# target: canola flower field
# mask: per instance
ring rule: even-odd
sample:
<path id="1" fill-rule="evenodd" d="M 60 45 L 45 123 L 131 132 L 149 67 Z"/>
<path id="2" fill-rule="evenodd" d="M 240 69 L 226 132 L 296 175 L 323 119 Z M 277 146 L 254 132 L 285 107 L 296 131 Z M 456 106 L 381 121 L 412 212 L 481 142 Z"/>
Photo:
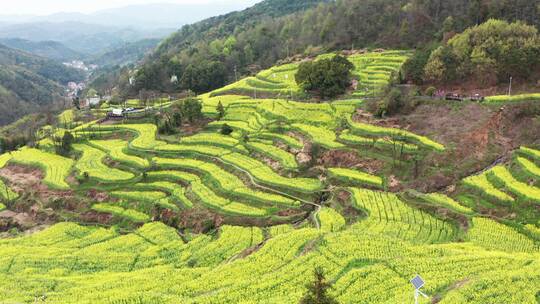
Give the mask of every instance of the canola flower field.
<path id="1" fill-rule="evenodd" d="M 407 58 L 409 52 L 389 51 L 351 56 L 360 85 L 352 95 L 356 98 L 325 103 L 304 103 L 286 99 L 300 90 L 294 82 L 295 64 L 275 67 L 200 97 L 206 118 L 216 118 L 218 102 L 224 106 L 226 115 L 220 120 L 214 120 L 202 131 L 174 142 L 160 138 L 155 125 L 147 122 L 123 123 L 104 125 L 92 122 L 70 129 L 76 134 L 75 157 L 69 158 L 54 154 L 42 145 L 0 155 L 0 169 L 12 166 L 38 168 L 43 174 L 43 183 L 53 190 L 71 191 L 79 195 L 95 188 L 107 193 L 108 200 L 95 202 L 89 207 L 92 211 L 136 228 L 126 231 L 119 225 L 108 227 L 62 222 L 35 233 L 0 240 L 0 303 L 298 303 L 315 267 L 322 267 L 333 286 L 329 293 L 341 303 L 413 303 L 412 290 L 409 280 L 419 273 L 426 280 L 424 291 L 429 297 L 420 299 L 420 303 L 516 303 L 538 304 L 540 289 L 540 222 L 518 223 L 487 217 L 464 199 L 441 193 L 389 192 L 388 177 L 355 168 L 330 166 L 308 171 L 298 157 L 307 145 L 317 145 L 324 151 L 372 151 L 372 156 L 387 161 L 397 150 L 410 157 L 443 152 L 449 149 L 428 134 L 416 134 L 408 130 L 382 127 L 354 121 L 353 116 L 362 99 L 381 90 Z M 540 151 L 534 147 L 520 147 L 510 163 L 502 164 L 464 179 L 460 186 L 472 197 L 507 206 L 537 206 L 540 201 L 539 175 Z M 155 209 L 175 213 L 204 210 L 244 225 L 225 224 L 204 234 L 187 231 L 181 234 L 155 217 Z M 8 181 L 0 180 L 0 213 L 23 193 L 15 193 Z M 339 196 L 351 211 L 339 205 L 324 205 L 325 194 L 332 200 Z M 223 135 L 218 131 L 224 123 L 235 130 L 231 135 Z M 253 98 L 254 90 L 273 94 L 274 98 Z M 64 112 L 61 119 L 71 123 L 74 113 Z"/>

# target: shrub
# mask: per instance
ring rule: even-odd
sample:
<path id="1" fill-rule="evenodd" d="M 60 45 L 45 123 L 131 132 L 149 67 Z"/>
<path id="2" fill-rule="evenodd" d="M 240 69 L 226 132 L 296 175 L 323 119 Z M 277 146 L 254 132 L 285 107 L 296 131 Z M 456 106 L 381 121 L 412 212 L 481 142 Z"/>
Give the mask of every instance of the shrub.
<path id="1" fill-rule="evenodd" d="M 432 97 L 433 97 L 436 91 L 436 88 L 432 86 L 428 87 L 425 91 L 425 95 Z"/>
<path id="2" fill-rule="evenodd" d="M 221 127 L 220 133 L 224 135 L 229 135 L 234 131 L 232 127 L 225 123 Z"/>
<path id="3" fill-rule="evenodd" d="M 368 104 L 368 110 L 373 114 L 378 117 L 382 117 L 387 115 L 391 115 L 397 113 L 403 106 L 403 100 L 401 92 L 399 89 L 392 89 L 388 94 L 383 100 L 376 101 L 372 101 L 372 102 Z"/>

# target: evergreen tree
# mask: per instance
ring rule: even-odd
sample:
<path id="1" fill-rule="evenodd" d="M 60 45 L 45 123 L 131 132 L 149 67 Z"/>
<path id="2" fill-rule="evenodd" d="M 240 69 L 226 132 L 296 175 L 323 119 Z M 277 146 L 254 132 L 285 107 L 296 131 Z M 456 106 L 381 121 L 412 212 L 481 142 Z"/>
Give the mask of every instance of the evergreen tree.
<path id="1" fill-rule="evenodd" d="M 323 269 L 319 267 L 317 267 L 314 272 L 314 281 L 306 285 L 307 292 L 300 301 L 300 304 L 337 304 L 338 302 L 328 294 L 328 289 L 331 289 L 331 284 L 326 280 Z"/>
<path id="2" fill-rule="evenodd" d="M 224 117 L 225 113 L 225 110 L 221 102 L 222 101 L 219 101 L 217 107 L 218 116 L 218 120 L 220 120 Z"/>

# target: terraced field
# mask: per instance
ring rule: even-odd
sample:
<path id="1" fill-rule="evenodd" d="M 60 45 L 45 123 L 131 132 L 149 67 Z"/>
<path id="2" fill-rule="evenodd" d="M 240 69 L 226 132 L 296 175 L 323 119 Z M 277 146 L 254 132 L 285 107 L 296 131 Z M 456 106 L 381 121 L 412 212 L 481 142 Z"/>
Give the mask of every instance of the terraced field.
<path id="1" fill-rule="evenodd" d="M 74 162 L 73 160 L 54 154 L 43 152 L 37 149 L 28 148 L 24 148 L 11 154 L 11 158 L 8 162 L 24 165 L 40 168 L 44 171 L 45 175 L 43 182 L 52 188 L 65 190 L 70 188 L 66 180 L 72 169 Z"/>
<path id="2" fill-rule="evenodd" d="M 128 180 L 134 178 L 134 174 L 116 169 L 110 168 L 103 163 L 106 153 L 96 148 L 83 144 L 74 144 L 73 148 L 82 154 L 79 160 L 76 162 L 75 167 L 81 175 L 85 174 L 89 178 L 94 178 L 106 182 L 119 182 Z"/>
<path id="3" fill-rule="evenodd" d="M 538 186 L 539 175 L 538 177 L 539 168 L 535 163 L 539 150 L 537 150 L 525 147 L 521 147 L 516 153 L 518 155 L 514 158 L 511 169 L 502 165 L 498 165 L 478 175 L 469 177 L 463 180 L 464 184 L 478 191 L 480 195 L 498 202 L 506 204 L 534 203 L 538 204 L 540 201 L 540 189 Z"/>
<path id="4" fill-rule="evenodd" d="M 411 303 L 413 290 L 408 280 L 421 273 L 429 299 L 420 298 L 420 303 L 537 303 L 540 290 L 540 222 L 530 216 L 520 222 L 498 216 L 489 206 L 537 208 L 540 201 L 539 182 L 540 151 L 535 147 L 521 147 L 509 161 L 484 170 L 441 192 L 425 193 L 405 188 L 387 168 L 414 169 L 414 162 L 455 148 L 440 143 L 432 134 L 417 134 L 404 129 L 382 127 L 353 120 L 356 109 L 364 104 L 362 99 L 348 99 L 322 103 L 307 103 L 281 99 L 299 91 L 294 82 L 295 64 L 272 68 L 219 90 L 200 96 L 207 125 L 193 135 L 161 136 L 150 118 L 101 124 L 96 121 L 70 128 L 76 136 L 75 152 L 70 159 L 49 152 L 51 147 L 25 148 L 0 156 L 0 173 L 25 167 L 41 169 L 48 194 L 67 194 L 70 200 L 60 215 L 69 217 L 73 201 L 80 198 L 83 211 L 79 223 L 61 222 L 33 234 L 0 239 L 0 303 L 298 303 L 316 267 L 322 267 L 333 288 L 328 292 L 341 303 Z M 360 85 L 350 98 L 376 95 L 409 56 L 408 52 L 392 51 L 351 56 Z M 10 186 L 20 186 L 8 179 L 0 179 L 0 211 L 15 207 Z M 362 169 L 366 162 L 381 163 L 380 169 Z M 250 98 L 255 91 L 275 97 L 271 99 Z M 226 114 L 217 121 L 217 104 L 222 103 Z M 230 135 L 220 134 L 223 124 L 233 127 Z M 53 199 L 45 203 L 59 209 L 65 207 Z M 349 165 L 352 155 L 364 161 Z"/>
<path id="5" fill-rule="evenodd" d="M 371 52 L 349 56 L 348 58 L 353 64 L 355 68 L 353 74 L 354 78 L 358 81 L 358 85 L 352 95 L 355 97 L 372 97 L 379 96 L 388 84 L 397 74 L 405 61 L 410 57 L 411 53 L 407 51 L 387 51 L 383 52 Z M 300 63 L 291 63 L 275 67 L 262 71 L 255 76 L 246 78 L 217 90 L 216 90 L 209 95 L 215 97 L 222 95 L 238 94 L 255 98 L 262 96 L 272 96 L 278 98 L 293 98 L 301 92 L 295 81 L 295 75 Z M 316 60 L 332 56 L 332 54 L 324 54 L 315 59 Z"/>
<path id="6" fill-rule="evenodd" d="M 404 51 L 387 51 L 386 52 L 359 54 L 361 55 L 353 55 L 348 58 L 355 66 L 355 70 L 354 75 L 358 78 L 359 84 L 356 90 L 352 95 L 356 97 L 371 97 L 378 96 L 384 88 L 399 71 L 402 65 L 410 57 L 410 52 Z"/>
<path id="7" fill-rule="evenodd" d="M 474 227 L 468 234 L 466 243 L 449 243 L 426 245 L 418 242 L 418 229 L 425 228 L 428 218 L 419 226 L 399 224 L 400 230 L 377 229 L 381 225 L 392 228 L 376 214 L 372 230 L 361 227 L 344 227 L 344 220 L 333 209 L 323 209 L 319 216 L 322 223 L 321 231 L 311 228 L 273 230 L 272 236 L 263 243 L 263 232 L 258 228 L 223 226 L 215 238 L 205 235 L 197 236 L 185 244 L 173 229 L 159 223 L 147 224 L 130 234 L 123 235 L 112 229 L 85 227 L 67 223 L 59 224 L 35 235 L 0 241 L 0 267 L 4 270 L 0 275 L 4 283 L 0 288 L 0 296 L 7 301 L 33 301 L 37 295 L 55 303 L 99 303 L 103 302 L 146 303 L 208 303 L 219 302 L 234 303 L 248 301 L 280 303 L 297 302 L 304 292 L 303 286 L 310 280 L 310 273 L 315 266 L 324 267 L 327 275 L 335 284 L 331 293 L 342 303 L 356 303 L 360 300 L 375 303 L 401 303 L 411 301 L 411 288 L 407 280 L 420 272 L 427 283 L 424 291 L 430 295 L 439 290 L 449 288 L 456 282 L 468 280 L 462 288 L 453 288 L 440 300 L 444 303 L 534 303 L 540 280 L 539 248 L 523 235 L 503 225 L 481 218 L 473 218 Z M 438 230 L 425 230 L 419 234 L 432 241 L 440 241 L 449 235 L 450 228 L 441 224 Z M 261 244 L 261 249 L 244 258 L 239 258 L 240 252 Z M 317 250 L 301 253 L 305 244 L 317 243 Z M 516 293 L 511 294 L 504 291 L 510 281 L 516 289 Z M 379 195 L 359 192 L 359 196 Z M 361 199 L 363 204 L 369 204 L 370 200 Z M 59 285 L 54 282 L 60 279 L 65 283 Z M 497 300 L 493 302 L 492 294 L 497 294 Z M 429 299 L 422 299 L 420 303 L 429 303 Z M 370 282 L 370 288 L 361 287 Z"/>

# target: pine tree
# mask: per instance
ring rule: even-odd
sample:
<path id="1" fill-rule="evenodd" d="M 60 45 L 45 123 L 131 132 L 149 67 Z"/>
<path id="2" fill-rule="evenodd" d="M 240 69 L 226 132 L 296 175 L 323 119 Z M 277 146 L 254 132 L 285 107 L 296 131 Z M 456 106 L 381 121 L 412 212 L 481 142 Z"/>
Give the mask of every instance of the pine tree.
<path id="1" fill-rule="evenodd" d="M 328 291 L 331 287 L 330 283 L 326 281 L 323 269 L 319 267 L 317 267 L 314 272 L 314 281 L 306 285 L 307 291 L 303 298 L 300 300 L 300 304 L 338 304 L 337 300 L 328 295 Z"/>

